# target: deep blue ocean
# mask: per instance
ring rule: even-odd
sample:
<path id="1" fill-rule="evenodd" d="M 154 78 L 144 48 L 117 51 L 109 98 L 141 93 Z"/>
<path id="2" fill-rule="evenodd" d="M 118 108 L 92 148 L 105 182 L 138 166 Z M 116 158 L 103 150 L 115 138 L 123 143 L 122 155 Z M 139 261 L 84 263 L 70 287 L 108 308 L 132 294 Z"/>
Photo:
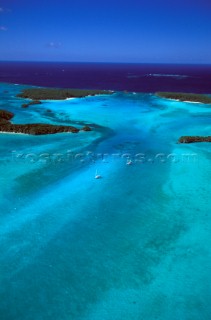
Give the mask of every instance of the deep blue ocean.
<path id="1" fill-rule="evenodd" d="M 210 279 L 211 261 L 211 199 L 211 143 L 177 144 L 181 135 L 211 135 L 211 104 L 190 103 L 164 99 L 154 95 L 156 91 L 179 91 L 211 94 L 211 66 L 108 64 L 28 63 L 18 63 L 0 62 L 0 109 L 6 109 L 14 113 L 13 123 L 44 123 L 80 126 L 92 124 L 94 130 L 90 132 L 68 133 L 38 136 L 0 133 L 0 320 L 210 320 L 211 283 Z M 16 97 L 22 90 L 32 86 L 107 89 L 115 91 L 112 95 L 103 95 L 60 101 L 44 101 L 39 105 L 32 105 L 25 109 L 20 106 L 29 101 Z M 95 179 L 96 171 L 103 178 Z"/>
<path id="2" fill-rule="evenodd" d="M 211 65 L 181 65 L 159 64 L 125 64 L 91 63 L 62 63 L 57 62 L 53 63 L 27 62 L 0 62 L 0 82 L 5 82 L 21 84 L 28 84 L 40 86 L 72 88 L 103 89 L 107 89 L 120 91 L 125 90 L 139 92 L 174 91 L 183 92 L 211 93 Z"/>

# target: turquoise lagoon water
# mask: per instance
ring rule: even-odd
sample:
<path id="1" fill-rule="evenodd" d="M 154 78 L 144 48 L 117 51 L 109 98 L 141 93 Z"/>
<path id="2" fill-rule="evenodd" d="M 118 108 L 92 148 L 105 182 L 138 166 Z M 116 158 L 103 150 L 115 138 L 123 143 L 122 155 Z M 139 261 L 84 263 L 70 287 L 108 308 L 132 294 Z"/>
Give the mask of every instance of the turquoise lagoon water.
<path id="1" fill-rule="evenodd" d="M 79 320 L 170 320 L 204 320 L 211 318 L 210 258 L 210 181 L 211 177 L 210 162 L 210 145 L 205 143 L 186 145 L 176 144 L 180 135 L 211 135 L 211 105 L 192 104 L 161 99 L 151 94 L 117 93 L 110 96 L 100 96 L 62 101 L 50 101 L 25 109 L 21 108 L 22 101 L 15 96 L 24 86 L 0 84 L 1 107 L 15 113 L 14 123 L 36 122 L 72 124 L 80 127 L 85 124 L 97 124 L 94 131 L 75 134 L 63 134 L 43 136 L 0 134 L 0 167 L 1 171 L 0 214 L 0 314 L 2 320 L 43 320 L 48 319 Z M 96 170 L 103 178 L 98 180 L 94 179 Z M 126 165 L 127 158 L 133 161 L 132 165 Z"/>

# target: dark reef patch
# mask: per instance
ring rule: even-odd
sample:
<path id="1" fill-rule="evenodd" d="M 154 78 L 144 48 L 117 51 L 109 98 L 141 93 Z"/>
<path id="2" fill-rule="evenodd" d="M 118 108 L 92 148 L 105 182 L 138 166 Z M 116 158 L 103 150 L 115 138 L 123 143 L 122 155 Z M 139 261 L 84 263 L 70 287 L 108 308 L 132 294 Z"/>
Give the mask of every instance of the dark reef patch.
<path id="1" fill-rule="evenodd" d="M 211 142 L 211 136 L 182 136 L 181 138 L 180 136 L 179 143 L 187 143 L 202 142 Z"/>
<path id="2" fill-rule="evenodd" d="M 37 100 L 33 100 L 33 101 L 28 102 L 30 103 L 22 104 L 22 108 L 26 108 L 30 106 L 30 105 L 34 105 L 41 104 L 41 101 Z"/>

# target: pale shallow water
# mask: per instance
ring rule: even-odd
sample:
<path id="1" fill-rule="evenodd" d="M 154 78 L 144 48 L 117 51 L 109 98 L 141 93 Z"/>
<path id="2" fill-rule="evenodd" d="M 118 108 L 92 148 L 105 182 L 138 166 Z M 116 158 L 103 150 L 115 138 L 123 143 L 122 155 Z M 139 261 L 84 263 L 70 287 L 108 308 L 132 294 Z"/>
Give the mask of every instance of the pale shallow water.
<path id="1" fill-rule="evenodd" d="M 1 107 L 15 112 L 14 123 L 42 122 L 78 125 L 93 123 L 98 124 L 95 131 L 76 134 L 63 134 L 44 136 L 0 135 L 1 172 L 0 215 L 0 280 L 0 308 L 1 320 L 38 320 L 42 319 L 87 320 L 147 320 L 161 319 L 210 320 L 210 301 L 211 297 L 210 276 L 211 259 L 210 254 L 210 181 L 211 177 L 210 144 L 178 145 L 177 140 L 182 135 L 210 135 L 211 105 L 184 103 L 162 99 L 150 94 L 115 93 L 111 96 L 99 96 L 73 100 L 48 102 L 21 110 L 22 101 L 14 96 L 24 87 L 0 84 Z M 134 161 L 131 166 L 126 165 L 127 154 Z M 96 170 L 102 175 L 102 179 L 94 179 Z"/>

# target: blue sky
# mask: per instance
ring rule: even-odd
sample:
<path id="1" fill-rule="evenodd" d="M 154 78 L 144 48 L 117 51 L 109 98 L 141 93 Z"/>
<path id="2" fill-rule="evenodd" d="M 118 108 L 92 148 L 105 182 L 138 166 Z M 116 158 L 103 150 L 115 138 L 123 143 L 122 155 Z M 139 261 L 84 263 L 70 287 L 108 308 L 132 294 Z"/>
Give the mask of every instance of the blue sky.
<path id="1" fill-rule="evenodd" d="M 115 0 L 73 0 L 0 0 L 0 60 L 12 60 L 61 61 L 119 62 L 162 63 L 211 63 L 211 0 L 153 0 L 130 0 L 125 1 Z"/>

